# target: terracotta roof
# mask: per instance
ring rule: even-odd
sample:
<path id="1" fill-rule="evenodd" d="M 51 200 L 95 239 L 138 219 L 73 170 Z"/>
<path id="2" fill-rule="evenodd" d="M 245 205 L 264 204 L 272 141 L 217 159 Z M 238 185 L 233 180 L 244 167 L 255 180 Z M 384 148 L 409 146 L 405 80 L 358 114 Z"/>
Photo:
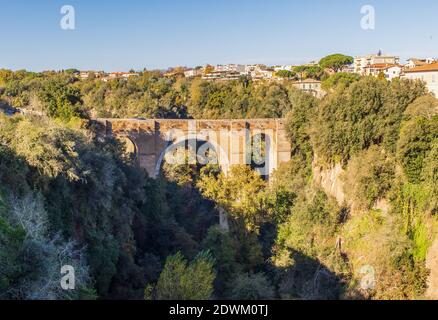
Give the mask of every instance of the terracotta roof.
<path id="1" fill-rule="evenodd" d="M 434 63 L 428 64 L 420 66 L 405 70 L 405 73 L 425 72 L 429 72 L 438 71 L 438 62 L 436 62 Z"/>
<path id="2" fill-rule="evenodd" d="M 373 64 L 367 67 L 368 68 L 376 69 L 380 69 L 384 70 L 392 67 L 401 67 L 400 65 L 396 64 L 389 64 L 385 63 L 381 63 L 379 64 Z"/>
<path id="3" fill-rule="evenodd" d="M 418 65 L 420 65 L 429 64 L 426 61 L 426 60 L 419 59 L 413 58 L 409 59 L 410 62 L 411 60 L 414 64 Z"/>

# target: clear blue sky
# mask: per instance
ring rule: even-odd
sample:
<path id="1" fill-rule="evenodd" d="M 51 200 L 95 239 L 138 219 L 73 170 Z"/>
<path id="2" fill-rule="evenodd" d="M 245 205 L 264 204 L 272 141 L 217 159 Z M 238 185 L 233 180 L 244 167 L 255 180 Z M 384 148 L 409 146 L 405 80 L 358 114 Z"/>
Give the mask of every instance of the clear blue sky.
<path id="1" fill-rule="evenodd" d="M 91 69 L 111 71 L 163 68 L 180 65 L 185 66 L 226 63 L 296 64 L 319 58 L 327 54 L 338 52 L 354 55 L 377 52 L 380 48 L 385 53 L 396 54 L 404 58 L 411 56 L 438 57 L 438 25 L 437 21 L 438 1 L 434 0 L 238 0 L 64 0 L 0 0 L 0 68 L 25 69 L 37 71 L 49 69 L 63 69 L 72 67 L 85 70 Z M 65 4 L 73 5 L 76 10 L 76 31 L 65 31 L 60 28 L 61 8 Z M 368 3 L 376 8 L 376 29 L 372 31 L 363 31 L 360 26 L 361 15 L 360 8 Z"/>

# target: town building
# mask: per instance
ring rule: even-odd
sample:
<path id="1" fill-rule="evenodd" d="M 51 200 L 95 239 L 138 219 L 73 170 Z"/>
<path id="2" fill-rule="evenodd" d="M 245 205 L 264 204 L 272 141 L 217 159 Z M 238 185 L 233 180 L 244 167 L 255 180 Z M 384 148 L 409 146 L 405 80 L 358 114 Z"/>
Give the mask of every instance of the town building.
<path id="1" fill-rule="evenodd" d="M 410 58 L 409 60 L 408 58 L 408 62 L 405 66 L 406 69 L 409 69 L 422 66 L 436 62 L 436 59 L 430 58 L 424 59 Z"/>
<path id="2" fill-rule="evenodd" d="M 229 64 L 225 65 L 218 65 L 214 67 L 214 71 L 217 72 L 231 72 L 244 73 L 245 71 L 245 65 L 233 64 Z"/>
<path id="3" fill-rule="evenodd" d="M 119 79 L 122 80 L 126 80 L 132 77 L 136 77 L 141 76 L 137 73 L 133 72 L 112 72 L 102 78 L 102 81 L 107 82 L 111 80 Z"/>
<path id="4" fill-rule="evenodd" d="M 355 69 L 354 62 L 353 64 L 345 66 L 344 66 L 340 72 L 347 73 L 355 73 Z"/>
<path id="5" fill-rule="evenodd" d="M 270 80 L 274 78 L 275 70 L 272 68 L 268 68 L 267 66 L 260 64 L 256 64 L 258 65 L 246 65 L 245 68 L 245 74 L 250 77 L 254 80 Z"/>
<path id="6" fill-rule="evenodd" d="M 201 79 L 210 80 L 221 80 L 225 81 L 230 80 L 236 80 L 243 76 L 250 77 L 253 81 L 268 80 L 275 80 L 275 70 L 264 65 L 259 64 L 257 65 L 240 65 L 230 64 L 228 65 L 219 65 L 214 67 L 214 71 L 208 73 L 203 75 Z M 192 75 L 194 73 L 188 73 L 188 75 Z"/>
<path id="7" fill-rule="evenodd" d="M 384 74 L 386 79 L 388 80 L 392 80 L 396 78 L 400 78 L 401 74 L 402 74 L 403 68 L 401 65 L 393 65 L 385 68 L 384 67 L 383 74 Z"/>
<path id="8" fill-rule="evenodd" d="M 267 68 L 267 66 L 262 64 L 256 64 L 254 65 L 245 65 L 245 74 L 249 75 L 254 74 L 259 71 Z"/>
<path id="9" fill-rule="evenodd" d="M 318 98 L 322 98 L 325 94 L 321 87 L 321 81 L 316 80 L 312 79 L 304 79 L 306 80 L 297 81 L 292 83 L 293 86 L 298 89 L 309 93 L 313 95 Z"/>
<path id="10" fill-rule="evenodd" d="M 204 69 L 202 68 L 196 68 L 194 69 L 190 69 L 185 71 L 184 74 L 185 77 L 188 78 L 198 77 L 203 75 L 204 73 Z"/>
<path id="11" fill-rule="evenodd" d="M 420 80 L 424 82 L 431 93 L 438 97 L 438 62 L 432 63 L 404 70 L 404 78 L 412 80 Z"/>
<path id="12" fill-rule="evenodd" d="M 258 80 L 271 80 L 274 78 L 275 72 L 273 69 L 265 68 L 267 69 L 261 69 L 257 70 L 251 74 L 252 79 L 257 81 Z"/>
<path id="13" fill-rule="evenodd" d="M 354 72 L 361 75 L 365 75 L 366 69 L 368 67 L 372 65 L 381 64 L 389 64 L 398 65 L 400 60 L 400 58 L 396 56 L 384 55 L 383 56 L 380 52 L 377 54 L 373 54 L 364 56 L 356 57 L 354 60 Z"/>
<path id="14" fill-rule="evenodd" d="M 241 73 L 237 72 L 219 71 L 213 71 L 213 72 L 206 74 L 202 77 L 202 79 L 207 80 L 226 81 L 237 80 L 241 77 Z"/>
<path id="15" fill-rule="evenodd" d="M 101 78 L 105 76 L 105 73 L 100 71 L 82 71 L 80 72 L 79 73 L 79 78 L 83 80 L 88 79 L 93 76 L 96 78 Z"/>
<path id="16" fill-rule="evenodd" d="M 374 76 L 377 77 L 381 75 L 381 74 L 388 80 L 392 80 L 395 78 L 399 78 L 402 72 L 403 68 L 401 65 L 395 64 L 371 64 L 373 65 L 367 66 L 364 70 L 364 75 Z"/>
<path id="17" fill-rule="evenodd" d="M 291 65 L 284 65 L 280 66 L 274 66 L 273 68 L 275 72 L 286 70 L 287 71 L 293 71 L 293 70 L 295 66 Z"/>

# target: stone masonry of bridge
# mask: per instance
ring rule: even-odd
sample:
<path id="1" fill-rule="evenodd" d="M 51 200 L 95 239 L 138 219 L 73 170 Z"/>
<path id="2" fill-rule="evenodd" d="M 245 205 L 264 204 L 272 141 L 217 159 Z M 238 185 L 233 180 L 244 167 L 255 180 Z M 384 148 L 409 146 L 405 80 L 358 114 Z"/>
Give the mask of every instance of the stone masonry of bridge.
<path id="1" fill-rule="evenodd" d="M 231 166 L 237 164 L 248 164 L 247 149 L 252 137 L 261 133 L 265 138 L 265 162 L 264 175 L 268 176 L 277 168 L 280 163 L 289 161 L 291 154 L 291 146 L 287 137 L 285 127 L 286 119 L 253 119 L 231 120 L 203 120 L 159 119 L 96 119 L 101 134 L 124 139 L 131 145 L 131 151 L 135 153 L 135 157 L 142 168 L 146 170 L 151 177 L 158 177 L 165 154 L 175 145 L 182 142 L 191 140 L 204 141 L 213 146 L 217 155 L 217 162 L 226 174 Z"/>

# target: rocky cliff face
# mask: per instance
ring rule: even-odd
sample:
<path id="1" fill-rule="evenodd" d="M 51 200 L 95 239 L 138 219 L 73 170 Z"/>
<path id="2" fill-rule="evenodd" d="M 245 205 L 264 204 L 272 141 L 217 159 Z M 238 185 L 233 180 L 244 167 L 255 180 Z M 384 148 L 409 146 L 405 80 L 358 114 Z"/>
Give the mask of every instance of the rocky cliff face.
<path id="1" fill-rule="evenodd" d="M 341 177 L 344 172 L 340 164 L 327 168 L 321 165 L 315 160 L 312 165 L 313 169 L 313 182 L 318 185 L 329 195 L 335 198 L 340 206 L 346 205 L 350 207 L 353 215 L 356 211 L 354 203 L 345 196 L 344 189 L 344 184 Z M 429 299 L 438 300 L 438 237 L 427 252 L 426 267 L 431 271 L 428 280 L 428 288 L 425 296 Z M 385 213 L 388 213 L 390 209 L 390 205 L 387 199 L 379 199 L 376 203 L 373 209 L 380 210 Z"/>
<path id="2" fill-rule="evenodd" d="M 318 164 L 317 160 L 314 160 L 313 165 L 313 179 L 314 183 L 318 185 L 329 195 L 335 198 L 339 205 L 344 205 L 346 201 L 345 194 L 343 190 L 343 183 L 341 179 L 341 175 L 344 171 L 341 166 L 342 165 L 338 164 L 328 169 L 324 168 L 323 166 Z"/>
<path id="3" fill-rule="evenodd" d="M 344 191 L 344 183 L 341 177 L 345 171 L 342 167 L 341 164 L 337 164 L 329 168 L 325 168 L 325 167 L 319 164 L 316 157 L 312 165 L 313 167 L 313 179 L 314 183 L 318 185 L 329 195 L 335 198 L 340 206 L 346 206 L 350 207 L 352 214 L 361 210 L 356 207 L 354 202 L 347 198 Z M 382 210 L 382 212 L 387 213 L 390 208 L 388 201 L 385 199 L 379 199 L 374 205 L 373 209 Z"/>

